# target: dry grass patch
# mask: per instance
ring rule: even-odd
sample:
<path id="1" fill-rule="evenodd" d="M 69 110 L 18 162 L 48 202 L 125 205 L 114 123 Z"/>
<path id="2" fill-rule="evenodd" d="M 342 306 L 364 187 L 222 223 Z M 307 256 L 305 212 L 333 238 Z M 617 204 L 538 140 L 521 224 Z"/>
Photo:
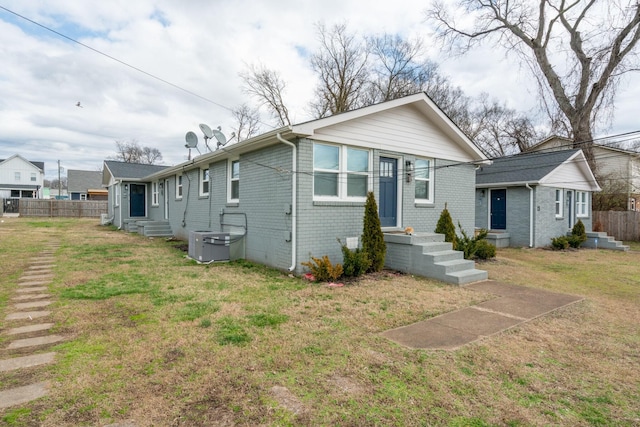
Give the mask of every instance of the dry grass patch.
<path id="1" fill-rule="evenodd" d="M 306 282 L 248 262 L 199 265 L 185 259 L 176 242 L 147 239 L 96 225 L 95 221 L 53 222 L 61 247 L 57 252 L 53 289 L 59 301 L 54 313 L 57 331 L 72 335 L 74 339 L 57 346 L 58 361 L 38 374 L 54 384 L 50 396 L 23 407 L 0 411 L 0 417 L 6 424 L 55 426 L 100 425 L 130 420 L 138 426 L 173 425 L 447 425 L 458 426 L 511 425 L 636 425 L 640 418 L 638 310 L 639 254 L 588 250 L 562 253 L 538 250 L 499 250 L 497 261 L 481 264 L 497 280 L 586 296 L 586 300 L 453 352 L 405 349 L 382 337 L 379 332 L 425 319 L 489 299 L 494 296 L 411 276 L 385 272 L 336 289 Z M 0 241 L 0 261 L 13 263 L 14 277 L 25 267 L 30 254 L 41 249 L 42 242 L 21 248 L 12 261 L 6 254 L 10 249 L 4 239 Z M 12 223 L 20 241 L 29 242 L 41 229 L 21 219 Z M 0 375 L 0 381 L 20 382 L 20 378 Z"/>

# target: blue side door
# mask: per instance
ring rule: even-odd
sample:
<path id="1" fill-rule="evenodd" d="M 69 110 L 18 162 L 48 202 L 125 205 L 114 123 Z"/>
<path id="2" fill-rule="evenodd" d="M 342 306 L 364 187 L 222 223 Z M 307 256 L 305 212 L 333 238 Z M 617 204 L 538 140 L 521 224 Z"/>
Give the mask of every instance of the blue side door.
<path id="1" fill-rule="evenodd" d="M 506 229 L 506 189 L 498 189 L 494 190 L 491 190 L 491 194 L 490 227 L 493 230 L 502 230 Z"/>
<path id="2" fill-rule="evenodd" d="M 379 216 L 382 227 L 393 227 L 397 226 L 397 159 L 380 157 L 379 190 L 380 194 L 379 207 Z"/>

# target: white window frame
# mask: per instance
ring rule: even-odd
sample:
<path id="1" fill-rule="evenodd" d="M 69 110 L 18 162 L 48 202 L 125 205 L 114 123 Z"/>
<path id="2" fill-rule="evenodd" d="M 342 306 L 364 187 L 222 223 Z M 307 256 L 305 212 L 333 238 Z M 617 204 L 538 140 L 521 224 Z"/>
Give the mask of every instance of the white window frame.
<path id="1" fill-rule="evenodd" d="M 114 206 L 119 206 L 120 204 L 121 192 L 121 188 L 119 187 L 123 184 L 119 183 L 116 183 L 114 186 L 115 192 L 114 190 L 115 196 L 114 194 L 115 202 Z"/>
<path id="2" fill-rule="evenodd" d="M 175 178 L 176 180 L 176 199 L 182 199 L 183 195 L 183 174 L 177 174 Z"/>
<path id="3" fill-rule="evenodd" d="M 154 181 L 153 183 L 152 181 L 152 206 L 159 206 L 159 185 L 158 181 Z"/>
<path id="4" fill-rule="evenodd" d="M 563 218 L 564 214 L 564 189 L 560 189 L 559 188 L 555 189 L 555 217 L 558 218 Z"/>
<path id="5" fill-rule="evenodd" d="M 434 203 L 434 159 L 430 158 L 416 158 L 414 162 L 414 168 L 413 173 L 416 186 L 418 182 L 428 182 L 428 198 L 426 199 L 415 198 L 415 187 L 414 192 L 415 203 L 420 204 L 430 204 Z M 418 167 L 418 161 L 428 161 L 429 165 L 428 178 L 424 178 L 418 177 L 417 171 Z"/>
<path id="6" fill-rule="evenodd" d="M 331 144 L 325 143 L 314 143 L 314 146 L 321 145 L 339 148 L 338 166 L 338 170 L 315 169 L 315 158 L 313 163 L 314 181 L 312 184 L 313 198 L 314 201 L 341 201 L 366 202 L 366 194 L 361 197 L 348 197 L 348 174 L 367 176 L 367 192 L 372 191 L 373 186 L 372 177 L 372 153 L 370 149 L 346 145 Z M 333 173 L 338 175 L 338 196 L 315 195 L 315 172 L 328 173 Z M 348 149 L 359 150 L 367 153 L 367 172 L 352 171 L 348 171 L 347 166 L 347 155 Z"/>
<path id="7" fill-rule="evenodd" d="M 230 159 L 228 162 L 227 197 L 227 201 L 230 203 L 239 203 L 239 197 L 240 173 L 239 169 L 240 165 L 239 159 Z M 234 182 L 236 182 L 238 186 L 238 197 L 234 198 L 232 196 L 232 187 Z M 236 177 L 233 176 L 233 165 L 237 163 L 238 165 L 238 176 Z"/>
<path id="8" fill-rule="evenodd" d="M 30 176 L 30 180 L 31 182 L 35 182 L 37 181 L 37 177 L 36 173 L 31 173 Z"/>
<path id="9" fill-rule="evenodd" d="M 81 194 L 80 195 L 80 200 L 82 201 L 86 201 L 87 199 L 87 194 L 83 193 Z"/>
<path id="10" fill-rule="evenodd" d="M 211 188 L 210 172 L 209 167 L 204 168 L 199 168 L 199 194 L 201 197 L 205 197 L 209 196 Z M 207 192 L 204 191 L 204 186 L 205 182 L 207 185 Z M 205 178 L 206 175 L 206 180 Z"/>
<path id="11" fill-rule="evenodd" d="M 21 181 L 21 172 L 17 171 L 15 172 L 14 173 L 14 181 L 19 182 Z"/>
<path id="12" fill-rule="evenodd" d="M 584 191 L 576 191 L 576 218 L 585 218 L 589 216 L 588 205 L 589 207 L 589 201 L 588 192 Z"/>

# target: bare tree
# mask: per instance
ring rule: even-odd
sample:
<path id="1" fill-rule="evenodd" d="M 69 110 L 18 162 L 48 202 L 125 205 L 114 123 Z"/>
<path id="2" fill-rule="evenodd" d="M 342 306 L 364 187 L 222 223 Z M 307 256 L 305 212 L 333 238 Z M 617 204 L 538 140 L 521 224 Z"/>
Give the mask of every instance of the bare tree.
<path id="1" fill-rule="evenodd" d="M 117 148 L 117 152 L 115 156 L 111 157 L 111 159 L 129 163 L 155 164 L 162 161 L 162 154 L 158 149 L 154 148 L 140 146 L 137 140 L 133 139 L 124 141 L 119 140 L 115 141 Z"/>
<path id="2" fill-rule="evenodd" d="M 268 69 L 262 65 L 249 65 L 247 71 L 239 74 L 244 83 L 244 91 L 255 98 L 260 104 L 266 106 L 273 118 L 277 120 L 279 126 L 287 126 L 291 124 L 288 111 L 283 98 L 283 94 L 286 84 L 277 71 Z"/>
<path id="3" fill-rule="evenodd" d="M 606 2 L 589 0 L 457 0 L 458 12 L 476 17 L 474 23 L 470 28 L 458 24 L 443 1 L 436 0 L 426 15 L 437 22 L 439 35 L 452 46 L 460 47 L 463 52 L 471 50 L 477 43 L 490 38 L 508 52 L 516 53 L 533 72 L 547 111 L 553 112 L 558 108 L 566 120 L 576 148 L 583 148 L 591 165 L 595 167 L 591 147 L 593 138 L 592 132 L 600 114 L 611 109 L 617 83 L 621 75 L 634 68 L 636 56 L 634 50 L 640 36 L 640 4 L 636 1 L 611 0 Z"/>
<path id="4" fill-rule="evenodd" d="M 403 39 L 399 35 L 393 36 L 386 34 L 368 39 L 370 58 L 370 83 L 368 104 L 387 101 L 423 91 L 428 87 L 429 83 L 438 74 L 438 64 L 421 58 L 424 53 L 422 41 L 418 40 L 413 41 Z"/>
<path id="5" fill-rule="evenodd" d="M 258 109 L 249 107 L 247 104 L 243 104 L 233 109 L 232 113 L 238 127 L 234 130 L 237 136 L 237 142 L 251 138 L 258 133 L 260 129 L 259 123 L 260 121 L 259 113 Z"/>
<path id="6" fill-rule="evenodd" d="M 369 74 L 368 67 L 368 57 L 366 43 L 362 40 L 358 40 L 355 35 L 349 33 L 345 24 L 336 25 L 329 29 L 320 24 L 317 29 L 322 49 L 311 56 L 311 66 L 318 76 L 319 83 L 316 89 L 316 98 L 310 106 L 318 118 L 324 117 L 363 106 L 363 93 L 365 92 Z"/>

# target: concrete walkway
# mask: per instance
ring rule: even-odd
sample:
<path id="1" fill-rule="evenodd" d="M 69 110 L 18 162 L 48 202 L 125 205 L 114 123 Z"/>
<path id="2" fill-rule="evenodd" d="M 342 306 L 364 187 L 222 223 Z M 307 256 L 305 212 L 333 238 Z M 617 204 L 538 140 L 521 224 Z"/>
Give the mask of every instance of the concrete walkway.
<path id="1" fill-rule="evenodd" d="M 52 302 L 47 287 L 53 278 L 54 259 L 53 254 L 58 245 L 50 244 L 43 250 L 37 254 L 18 280 L 18 287 L 8 306 L 5 322 L 8 327 L 2 331 L 2 335 L 7 336 L 6 342 L 0 350 L 0 372 L 25 371 L 36 369 L 43 365 L 54 363 L 56 352 L 45 352 L 48 347 L 65 339 L 65 337 L 49 333 L 54 324 L 45 321 L 52 313 L 46 309 Z M 23 404 L 47 395 L 50 386 L 48 382 L 43 381 L 29 384 L 19 384 L 11 388 L 0 390 L 0 409 L 7 408 Z"/>
<path id="2" fill-rule="evenodd" d="M 410 348 L 454 350 L 464 345 L 495 334 L 583 299 L 582 297 L 520 286 L 488 280 L 467 285 L 467 289 L 493 293 L 497 297 L 488 301 L 406 326 L 387 331 L 381 334 L 389 339 Z"/>

